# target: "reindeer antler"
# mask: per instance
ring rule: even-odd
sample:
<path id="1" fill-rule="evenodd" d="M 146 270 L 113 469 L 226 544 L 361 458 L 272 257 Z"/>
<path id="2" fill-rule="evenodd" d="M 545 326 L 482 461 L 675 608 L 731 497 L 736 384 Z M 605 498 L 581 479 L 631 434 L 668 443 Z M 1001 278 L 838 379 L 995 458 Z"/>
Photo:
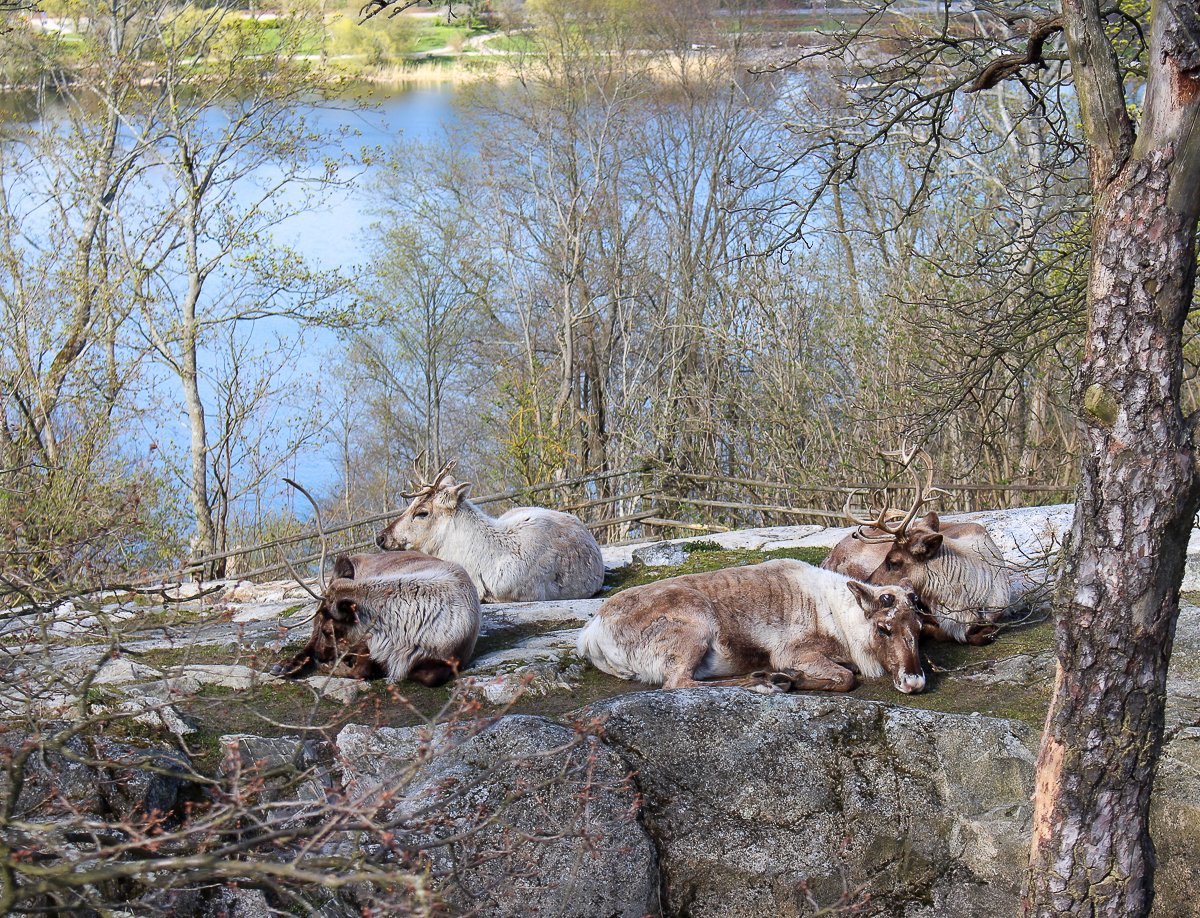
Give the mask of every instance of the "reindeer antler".
<path id="1" fill-rule="evenodd" d="M 452 459 L 445 463 L 438 472 L 432 482 L 418 481 L 413 482 L 413 490 L 409 492 L 401 492 L 401 498 L 410 499 L 436 492 L 442 481 L 456 466 L 458 460 Z"/>
<path id="2" fill-rule="evenodd" d="M 307 489 L 292 479 L 285 477 L 284 482 L 301 493 L 307 499 L 314 510 L 317 523 L 319 539 L 321 544 L 321 550 L 318 571 L 318 577 L 323 593 L 328 589 L 324 574 L 324 567 L 328 551 L 328 542 L 325 531 L 322 514 L 318 504 Z M 320 602 L 324 598 L 312 590 L 297 573 L 292 563 L 280 547 L 280 555 L 289 572 L 299 585 L 313 598 Z"/>
<path id="3" fill-rule="evenodd" d="M 854 489 L 848 494 L 844 509 L 846 517 L 859 528 L 854 537 L 868 544 L 873 544 L 898 541 L 903 538 L 921 508 L 947 494 L 945 490 L 933 487 L 933 463 L 927 452 L 913 444 L 904 444 L 899 450 L 884 452 L 882 456 L 896 459 L 913 476 L 915 496 L 912 506 L 906 511 L 890 508 L 890 493 L 888 489 L 874 491 L 872 495 L 882 497 L 880 510 L 874 520 L 868 520 L 855 516 L 851 509 L 853 499 L 863 489 Z M 877 536 L 869 536 L 864 533 L 865 528 L 880 530 L 885 534 Z M 916 467 L 916 458 L 925 471 L 923 479 Z M 894 525 L 888 524 L 898 518 L 899 522 Z"/>

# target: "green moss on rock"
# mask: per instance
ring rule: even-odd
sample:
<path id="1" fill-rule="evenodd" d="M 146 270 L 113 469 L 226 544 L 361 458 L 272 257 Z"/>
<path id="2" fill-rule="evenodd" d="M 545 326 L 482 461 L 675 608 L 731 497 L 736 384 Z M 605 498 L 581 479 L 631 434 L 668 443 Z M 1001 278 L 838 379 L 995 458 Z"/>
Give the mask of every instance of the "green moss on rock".
<path id="1" fill-rule="evenodd" d="M 1043 726 L 1052 691 L 1052 680 L 1033 674 L 1029 679 L 1010 681 L 975 678 L 1002 663 L 1053 651 L 1053 623 L 1048 620 L 1005 628 L 993 644 L 983 647 L 926 641 L 922 643 L 922 653 L 926 661 L 927 687 L 922 694 L 907 695 L 897 692 L 888 678 L 865 683 L 854 690 L 854 697 L 919 709 L 963 714 L 979 713 L 994 717 L 1018 720 L 1036 729 Z"/>
<path id="2" fill-rule="evenodd" d="M 817 565 L 828 555 L 830 549 L 823 547 L 787 548 L 764 551 L 741 549 L 723 549 L 711 542 L 701 541 L 681 545 L 689 557 L 682 564 L 671 566 L 648 566 L 635 561 L 623 567 L 607 572 L 601 597 L 608 597 L 629 588 L 680 575 L 705 572 L 759 563 L 778 558 L 794 559 Z"/>

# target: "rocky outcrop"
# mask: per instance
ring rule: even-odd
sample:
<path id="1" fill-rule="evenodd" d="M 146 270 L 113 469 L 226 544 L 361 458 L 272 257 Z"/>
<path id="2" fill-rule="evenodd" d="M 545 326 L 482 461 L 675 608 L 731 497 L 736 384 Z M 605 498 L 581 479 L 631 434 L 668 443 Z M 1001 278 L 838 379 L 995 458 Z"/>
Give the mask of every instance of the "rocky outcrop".
<path id="1" fill-rule="evenodd" d="M 65 814 L 83 814 L 119 823 L 128 821 L 137 824 L 152 818 L 170 824 L 183 818 L 188 804 L 202 799 L 204 792 L 186 754 L 164 743 L 132 744 L 100 736 L 76 735 L 68 723 L 47 722 L 37 734 L 4 733 L 0 738 L 0 762 L 10 762 L 15 755 L 28 754 L 20 788 L 14 807 L 14 816 L 32 823 L 50 823 Z M 0 800 L 10 792 L 7 772 L 0 769 Z"/>
<path id="2" fill-rule="evenodd" d="M 221 736 L 217 780 L 288 826 L 321 827 L 346 801 L 381 824 L 369 842 L 349 831 L 330 834 L 328 851 L 427 877 L 455 915 L 802 916 L 847 905 L 855 914 L 917 918 L 1015 915 L 1025 868 L 1037 730 L 1055 669 L 1048 625 L 1012 629 L 989 648 L 929 647 L 931 691 L 909 698 L 869 684 L 849 696 L 762 696 L 723 688 L 607 695 L 634 687 L 607 685 L 574 654 L 575 633 L 602 601 L 486 605 L 479 654 L 446 693 L 415 700 L 416 718 L 456 712 L 456 727 L 345 726 L 334 743 L 241 734 Z M 310 603 L 285 584 L 233 584 L 214 600 L 190 599 L 205 616 L 200 623 L 122 639 L 113 659 L 108 643 L 83 645 L 75 638 L 134 614 L 113 599 L 99 609 L 58 607 L 39 627 L 18 617 L 0 626 L 11 646 L 38 641 L 37 655 L 16 652 L 6 673 L 0 661 L 0 706 L 37 697 L 37 718 L 69 716 L 77 671 L 94 671 L 93 703 L 200 746 L 215 734 L 193 729 L 188 699 L 261 705 L 289 691 L 344 718 L 389 717 L 401 708 L 394 695 L 363 683 L 321 675 L 300 683 L 274 679 L 263 669 L 309 628 Z M 1194 890 L 1200 879 L 1200 609 L 1183 606 L 1168 684 L 1167 735 L 1151 816 L 1159 863 L 1155 918 L 1200 916 Z M 30 819 L 54 819 L 64 808 L 125 818 L 148 812 L 184 812 L 196 788 L 171 742 L 149 741 L 145 748 L 78 737 L 37 759 L 21 803 Z M 976 514 L 1030 584 L 1047 580 L 1049 557 L 1071 524 L 1070 506 Z M 280 904 L 257 889 L 158 892 L 145 900 L 179 914 L 251 916 Z M 848 529 L 773 527 L 692 539 L 748 551 L 832 546 Z M 673 563 L 697 551 L 684 541 L 607 552 L 610 562 Z M 372 903 L 370 890 L 341 888 L 320 906 L 330 916 L 359 914 Z M 540 716 L 496 716 L 500 707 L 545 694 L 539 713 L 572 711 L 559 723 Z M 19 675 L 37 670 L 55 674 L 47 694 L 13 694 Z M 246 725 L 220 722 L 216 733 L 298 722 L 286 707 Z M 943 712 L 993 710 L 999 718 Z M 18 742 L 10 730 L 0 747 Z"/>
<path id="3" fill-rule="evenodd" d="M 663 914 L 733 918 L 767 915 L 807 915 L 826 907 L 855 906 L 858 914 L 919 918 L 981 918 L 1017 914 L 1028 854 L 1031 799 L 1038 735 L 1021 723 L 972 715 L 950 715 L 861 702 L 851 697 L 777 696 L 766 698 L 731 688 L 630 694 L 594 705 L 585 713 L 602 721 L 604 740 L 618 750 L 634 772 L 644 803 L 644 821 L 657 846 L 664 891 Z M 1167 744 L 1156 791 L 1152 824 L 1160 861 L 1154 914 L 1159 918 L 1200 916 L 1193 890 L 1200 877 L 1200 726 L 1180 727 Z"/>
<path id="4" fill-rule="evenodd" d="M 346 791 L 359 808 L 383 807 L 380 817 L 395 834 L 397 849 L 423 850 L 431 872 L 444 878 L 440 891 L 455 913 L 488 916 L 553 915 L 565 918 L 636 918 L 659 911 L 655 848 L 637 818 L 638 802 L 630 774 L 619 756 L 594 737 L 538 717 L 508 716 L 478 732 L 346 726 L 337 739 Z"/>
<path id="5" fill-rule="evenodd" d="M 786 696 L 764 698 L 735 688 L 638 693 L 594 705 L 587 713 L 603 719 L 603 736 L 634 769 L 645 804 L 645 821 L 658 846 L 667 914 L 729 918 L 809 914 L 823 907 L 858 905 L 866 914 L 966 918 L 1013 914 L 1023 872 L 1036 739 L 1029 729 L 1010 721 L 900 709 L 838 697 Z"/>

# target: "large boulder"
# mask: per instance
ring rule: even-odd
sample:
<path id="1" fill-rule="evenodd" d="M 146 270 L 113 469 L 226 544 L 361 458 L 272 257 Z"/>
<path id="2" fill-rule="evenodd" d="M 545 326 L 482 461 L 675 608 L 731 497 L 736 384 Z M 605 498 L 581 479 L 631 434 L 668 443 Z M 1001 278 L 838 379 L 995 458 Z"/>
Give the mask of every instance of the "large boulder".
<path id="1" fill-rule="evenodd" d="M 556 915 L 560 918 L 637 918 L 658 912 L 658 878 L 654 847 L 638 818 L 638 798 L 627 769 L 620 757 L 595 737 L 539 717 L 508 715 L 476 733 L 470 729 L 373 728 L 350 725 L 336 738 L 347 792 L 358 809 L 382 811 L 378 818 L 395 833 L 394 856 L 404 859 L 404 852 L 421 851 L 453 913 L 486 916 Z M 373 859 L 389 856 L 389 852 L 372 849 L 364 852 Z"/>
<path id="2" fill-rule="evenodd" d="M 68 827 L 95 817 L 117 823 L 143 824 L 148 819 L 159 820 L 170 827 L 184 818 L 189 804 L 204 800 L 204 790 L 187 756 L 165 743 L 137 744 L 72 731 L 63 722 L 47 722 L 40 733 L 31 735 L 12 731 L 0 737 L 0 765 L 11 763 L 14 757 L 27 751 L 21 775 L 21 789 L 14 806 L 15 815 L 30 823 L 61 824 Z M 10 793 L 7 771 L 0 771 L 0 800 Z"/>
<path id="3" fill-rule="evenodd" d="M 731 688 L 636 693 L 596 703 L 585 713 L 603 721 L 603 735 L 635 771 L 644 802 L 644 821 L 657 845 L 664 884 L 663 914 L 728 918 L 806 915 L 843 906 L 858 914 L 921 918 L 987 918 L 1018 913 L 1029 848 L 1030 808 L 1038 735 L 1018 722 L 973 715 L 954 715 L 859 701 L 851 697 L 761 696 Z M 1167 746 L 1157 789 L 1153 825 L 1160 855 L 1156 918 L 1200 915 L 1193 891 L 1200 873 L 1200 728 L 1182 729 Z"/>
<path id="4" fill-rule="evenodd" d="M 819 908 L 865 905 L 867 914 L 969 918 L 1014 913 L 1023 868 L 1036 737 L 1021 724 L 982 717 L 938 714 L 840 698 L 783 695 L 767 698 L 735 689 L 640 692 L 593 705 L 587 714 L 604 718 L 604 735 L 635 770 L 645 802 L 645 821 L 658 846 L 666 897 L 664 913 L 695 918 L 811 914 Z"/>

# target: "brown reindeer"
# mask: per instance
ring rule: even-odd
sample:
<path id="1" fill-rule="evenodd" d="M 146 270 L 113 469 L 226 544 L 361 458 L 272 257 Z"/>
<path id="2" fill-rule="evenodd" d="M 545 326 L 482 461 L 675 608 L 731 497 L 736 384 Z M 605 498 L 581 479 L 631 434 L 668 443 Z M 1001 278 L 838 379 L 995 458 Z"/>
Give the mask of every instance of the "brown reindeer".
<path id="1" fill-rule="evenodd" d="M 900 692 L 920 692 L 926 684 L 918 650 L 920 600 L 910 585 L 873 587 L 799 561 L 781 559 L 750 566 L 676 577 L 626 590 L 605 602 L 579 635 L 578 651 L 600 669 L 618 677 L 676 688 L 713 684 L 740 685 L 762 693 L 784 692 L 791 688 L 848 691 L 854 687 L 856 672 L 873 679 L 887 672 Z"/>
<path id="2" fill-rule="evenodd" d="M 348 625 L 338 621 L 332 616 L 322 596 L 313 619 L 313 631 L 308 643 L 288 663 L 273 668 L 273 672 L 286 678 L 300 678 L 309 674 L 321 664 L 333 664 L 339 659 L 350 668 L 349 677 L 359 679 L 380 678 L 384 673 L 382 667 L 371 659 L 365 640 L 350 647 L 347 641 Z M 351 557 L 338 555 L 334 564 L 334 577 L 349 579 L 376 576 L 385 572 L 386 566 L 374 560 L 384 555 L 358 555 Z M 403 553 L 413 555 L 418 553 Z"/>
<path id="3" fill-rule="evenodd" d="M 845 514 L 858 528 L 840 541 L 821 566 L 873 584 L 892 584 L 909 579 L 928 608 L 922 632 L 933 639 L 980 645 L 993 641 L 998 628 L 993 624 L 1006 610 L 1010 602 L 1011 581 L 1001 551 L 981 525 L 968 522 L 943 525 L 934 511 L 916 519 L 922 507 L 946 493 L 932 486 L 932 465 L 926 452 L 910 447 L 886 455 L 899 458 L 914 478 L 915 500 L 907 512 L 890 508 L 887 491 L 882 493 L 880 508 L 874 520 L 857 517 L 850 508 L 858 491 L 852 491 L 846 499 Z M 924 465 L 924 477 L 917 471 L 916 464 Z"/>

